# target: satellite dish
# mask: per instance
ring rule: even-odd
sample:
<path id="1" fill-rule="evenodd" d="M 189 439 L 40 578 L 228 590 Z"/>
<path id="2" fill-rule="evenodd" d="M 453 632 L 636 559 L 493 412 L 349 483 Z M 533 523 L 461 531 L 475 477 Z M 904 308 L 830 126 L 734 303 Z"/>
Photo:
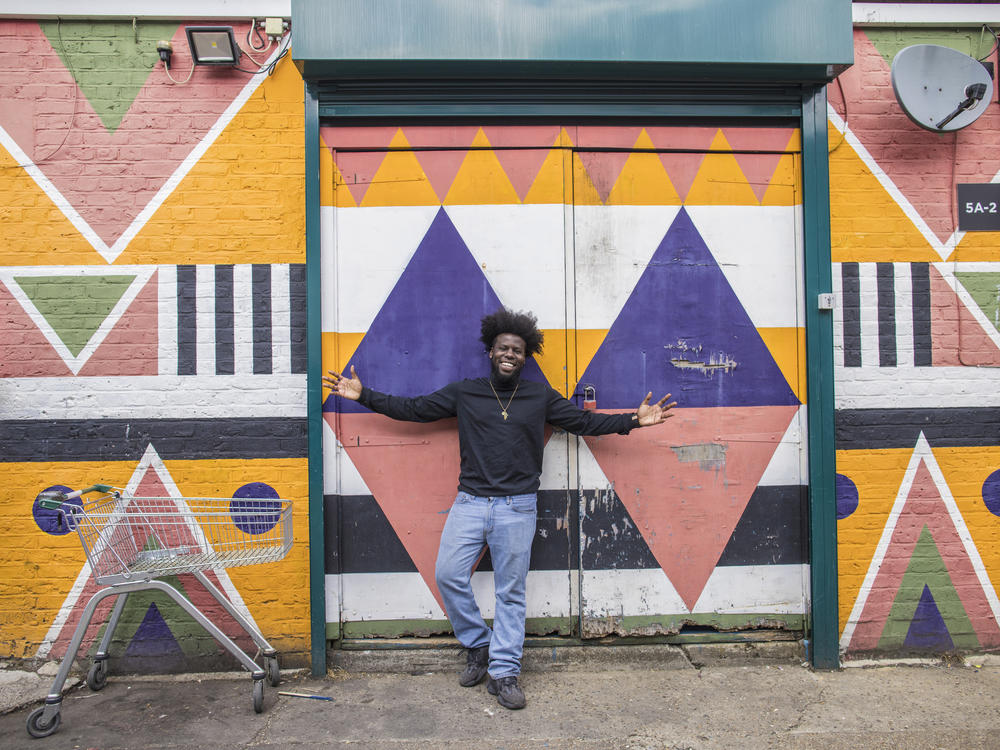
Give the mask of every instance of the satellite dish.
<path id="1" fill-rule="evenodd" d="M 921 44 L 907 47 L 897 53 L 891 65 L 891 81 L 896 98 L 906 115 L 920 127 L 938 133 L 958 130 L 971 124 L 985 112 L 993 94 L 993 82 L 988 72 L 981 62 L 951 48 L 938 45 Z"/>

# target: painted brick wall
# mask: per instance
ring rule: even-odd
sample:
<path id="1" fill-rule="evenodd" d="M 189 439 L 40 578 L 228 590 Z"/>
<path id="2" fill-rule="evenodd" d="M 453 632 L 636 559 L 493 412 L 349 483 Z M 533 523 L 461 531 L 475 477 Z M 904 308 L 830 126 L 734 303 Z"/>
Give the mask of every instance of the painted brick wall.
<path id="1" fill-rule="evenodd" d="M 168 80 L 154 47 L 159 39 L 173 40 L 172 77 L 184 81 L 191 69 L 183 25 L 140 20 L 136 22 L 0 21 L 0 341 L 0 519 L 9 536 L 0 552 L 0 654 L 6 657 L 48 659 L 62 656 L 81 609 L 94 589 L 79 541 L 35 502 L 41 490 L 104 482 L 127 489 L 129 497 L 166 496 L 181 519 L 191 497 L 222 498 L 224 508 L 243 497 L 279 497 L 292 502 L 294 547 L 280 563 L 223 569 L 208 576 L 283 654 L 282 664 L 304 664 L 309 654 L 305 408 L 305 315 L 302 80 L 287 57 L 267 76 L 200 67 L 181 85 Z M 138 668 L 172 669 L 233 664 L 178 606 L 158 594 L 130 598 L 111 653 Z M 207 605 L 206 613 L 241 645 L 251 647 L 220 607 Z M 206 592 L 190 575 L 169 579 L 200 605 Z M 257 528 L 239 538 L 248 550 L 263 543 Z M 232 22 L 244 49 L 247 21 Z M 278 47 L 252 54 L 263 63 Z M 97 627 L 88 632 L 84 647 L 93 648 Z"/>
<path id="2" fill-rule="evenodd" d="M 841 648 L 848 659 L 873 654 L 894 656 L 981 652 L 1000 647 L 996 586 L 1000 583 L 1000 438 L 996 390 L 1000 352 L 997 323 L 1000 252 L 996 232 L 958 232 L 955 184 L 992 182 L 1000 169 L 996 93 L 974 125 L 955 133 L 937 134 L 920 129 L 907 118 L 894 98 L 890 77 L 891 63 L 898 50 L 917 43 L 941 44 L 996 63 L 992 36 L 968 31 L 925 29 L 869 29 L 855 31 L 856 64 L 829 88 L 831 107 L 830 164 L 834 286 L 840 303 L 835 315 L 837 473 Z"/>

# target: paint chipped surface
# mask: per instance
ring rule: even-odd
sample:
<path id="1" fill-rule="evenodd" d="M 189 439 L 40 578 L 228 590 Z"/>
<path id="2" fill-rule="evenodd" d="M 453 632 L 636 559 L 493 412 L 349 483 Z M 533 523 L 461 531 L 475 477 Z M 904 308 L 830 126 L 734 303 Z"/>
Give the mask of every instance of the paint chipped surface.
<path id="1" fill-rule="evenodd" d="M 700 469 L 707 471 L 711 470 L 715 471 L 725 468 L 727 444 L 709 442 L 684 445 L 670 446 L 670 448 L 681 462 L 685 463 L 698 462 Z"/>

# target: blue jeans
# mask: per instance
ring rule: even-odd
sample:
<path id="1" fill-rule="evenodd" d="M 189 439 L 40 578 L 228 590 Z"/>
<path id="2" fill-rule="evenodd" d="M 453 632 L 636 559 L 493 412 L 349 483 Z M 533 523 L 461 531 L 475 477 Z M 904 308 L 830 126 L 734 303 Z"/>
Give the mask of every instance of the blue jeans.
<path id="1" fill-rule="evenodd" d="M 525 586 L 536 525 L 537 499 L 534 493 L 503 497 L 478 497 L 460 491 L 450 511 L 442 534 L 436 566 L 436 581 L 457 639 L 468 649 L 489 645 L 489 673 L 494 679 L 519 674 L 525 631 L 526 599 Z M 485 623 L 475 599 L 470 581 L 474 566 L 487 544 L 493 561 L 496 602 L 493 630 Z"/>

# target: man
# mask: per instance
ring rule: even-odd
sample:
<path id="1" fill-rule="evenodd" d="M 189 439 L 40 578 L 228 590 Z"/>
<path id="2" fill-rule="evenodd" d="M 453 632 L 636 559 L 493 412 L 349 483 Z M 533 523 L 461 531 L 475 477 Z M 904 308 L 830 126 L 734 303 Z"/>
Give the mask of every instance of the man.
<path id="1" fill-rule="evenodd" d="M 580 409 L 545 384 L 524 380 L 520 377 L 526 358 L 542 351 L 543 336 L 533 315 L 502 309 L 481 320 L 481 337 L 490 361 L 490 377 L 461 380 L 428 395 L 412 398 L 387 395 L 363 386 L 352 364 L 350 378 L 333 372 L 323 379 L 334 393 L 397 420 L 424 422 L 457 416 L 461 460 L 458 492 L 442 533 L 436 567 L 436 581 L 456 637 L 467 648 L 467 663 L 459 684 L 470 688 L 488 677 L 487 690 L 507 709 L 521 709 L 526 702 L 518 681 L 525 631 L 526 597 L 525 586 L 536 522 L 536 494 L 540 484 L 546 423 L 578 435 L 628 434 L 632 428 L 659 424 L 668 418 L 675 403 L 665 404 L 670 394 L 650 405 L 652 393 L 647 394 L 634 413 L 610 415 Z M 493 629 L 485 623 L 474 597 L 470 581 L 473 567 L 488 545 L 493 563 L 496 600 Z"/>

